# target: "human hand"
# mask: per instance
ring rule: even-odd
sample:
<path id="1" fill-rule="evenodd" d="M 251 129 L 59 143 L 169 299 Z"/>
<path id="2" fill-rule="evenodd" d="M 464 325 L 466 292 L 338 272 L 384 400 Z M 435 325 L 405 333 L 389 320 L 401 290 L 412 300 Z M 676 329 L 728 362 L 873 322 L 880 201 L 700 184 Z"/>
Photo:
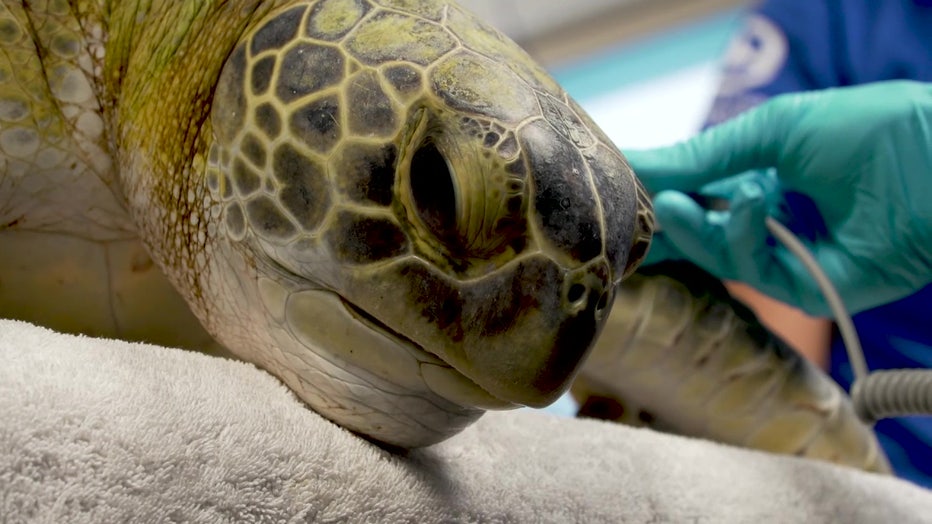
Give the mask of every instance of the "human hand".
<path id="1" fill-rule="evenodd" d="M 829 311 L 816 283 L 796 257 L 771 238 L 765 225 L 766 216 L 779 218 L 778 203 L 784 191 L 797 191 L 810 197 L 822 215 L 828 234 L 810 241 L 808 247 L 837 288 L 848 309 L 856 313 L 906 296 L 932 281 L 932 84 L 897 81 L 780 96 L 692 139 L 670 147 L 625 153 L 638 176 L 654 197 L 654 209 L 662 232 L 657 244 L 661 253 L 648 257 L 648 262 L 664 257 L 689 259 L 721 278 L 743 281 L 775 298 L 797 306 L 814 315 L 828 315 Z M 724 179 L 729 206 L 727 210 L 708 210 L 683 192 L 701 192 L 710 183 Z M 729 178 L 750 170 L 766 170 L 734 180 Z"/>

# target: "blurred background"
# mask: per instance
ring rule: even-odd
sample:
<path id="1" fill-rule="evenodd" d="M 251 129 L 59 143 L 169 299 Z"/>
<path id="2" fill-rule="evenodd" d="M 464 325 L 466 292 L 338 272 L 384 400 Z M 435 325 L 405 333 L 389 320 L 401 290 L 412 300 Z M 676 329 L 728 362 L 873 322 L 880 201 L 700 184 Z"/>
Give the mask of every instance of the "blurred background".
<path id="1" fill-rule="evenodd" d="M 691 136 L 702 126 L 718 85 L 720 61 L 732 37 L 740 27 L 741 15 L 750 0 L 577 0 L 573 3 L 548 0 L 459 0 L 462 4 L 516 41 L 538 60 L 589 113 L 621 150 L 664 145 Z M 574 416 L 577 407 L 569 395 L 545 410 L 559 415 Z"/>
<path id="2" fill-rule="evenodd" d="M 621 149 L 663 145 L 689 136 L 701 126 L 718 83 L 718 63 L 739 25 L 741 12 L 750 0 L 577 0 L 571 3 L 548 0 L 459 0 L 462 4 L 516 41 L 549 70 L 572 96 L 579 101 Z"/>

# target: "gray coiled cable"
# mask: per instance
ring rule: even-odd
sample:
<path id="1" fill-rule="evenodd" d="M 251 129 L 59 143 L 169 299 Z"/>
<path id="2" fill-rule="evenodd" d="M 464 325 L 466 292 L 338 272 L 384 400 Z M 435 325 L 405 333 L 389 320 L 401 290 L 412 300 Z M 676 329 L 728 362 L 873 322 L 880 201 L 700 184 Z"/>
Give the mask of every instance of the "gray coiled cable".
<path id="1" fill-rule="evenodd" d="M 851 319 L 836 289 L 809 251 L 791 232 L 775 219 L 768 217 L 765 221 L 769 231 L 801 261 L 816 281 L 833 313 L 850 360 L 854 374 L 854 381 L 850 392 L 855 411 L 865 423 L 870 424 L 884 418 L 912 415 L 932 415 L 932 370 L 888 370 L 869 373 L 859 339 Z"/>
<path id="2" fill-rule="evenodd" d="M 859 418 L 868 423 L 887 418 L 920 414 L 932 414 L 932 370 L 907 370 L 882 370 L 876 371 L 857 381 L 852 386 L 851 395 L 854 408 Z"/>

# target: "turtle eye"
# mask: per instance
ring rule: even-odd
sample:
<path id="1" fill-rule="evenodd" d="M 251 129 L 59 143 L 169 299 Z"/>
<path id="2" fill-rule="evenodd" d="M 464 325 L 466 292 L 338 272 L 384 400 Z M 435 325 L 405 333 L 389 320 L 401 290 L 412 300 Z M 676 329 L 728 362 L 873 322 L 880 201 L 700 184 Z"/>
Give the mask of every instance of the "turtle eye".
<path id="1" fill-rule="evenodd" d="M 440 151 L 432 141 L 425 141 L 413 155 L 410 170 L 410 182 L 413 201 L 418 215 L 428 228 L 443 241 L 453 241 L 457 236 L 457 214 L 458 210 L 456 192 L 452 174 L 448 163 Z"/>

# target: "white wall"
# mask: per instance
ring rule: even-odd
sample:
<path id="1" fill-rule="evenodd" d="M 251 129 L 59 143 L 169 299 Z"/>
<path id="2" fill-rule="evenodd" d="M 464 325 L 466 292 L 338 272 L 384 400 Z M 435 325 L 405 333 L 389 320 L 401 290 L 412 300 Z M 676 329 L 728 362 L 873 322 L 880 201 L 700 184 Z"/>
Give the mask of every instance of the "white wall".
<path id="1" fill-rule="evenodd" d="M 467 8 L 513 39 L 519 41 L 528 39 L 567 24 L 593 18 L 602 12 L 627 4 L 635 3 L 642 0 L 583 0 L 565 1 L 543 0 L 459 0 L 459 3 Z"/>
<path id="2" fill-rule="evenodd" d="M 621 150 L 650 147 L 669 144 L 689 137 L 701 127 L 717 87 L 719 77 L 717 64 L 713 61 L 658 77 L 650 78 L 640 83 L 624 86 L 609 93 L 582 101 L 582 105 Z"/>

